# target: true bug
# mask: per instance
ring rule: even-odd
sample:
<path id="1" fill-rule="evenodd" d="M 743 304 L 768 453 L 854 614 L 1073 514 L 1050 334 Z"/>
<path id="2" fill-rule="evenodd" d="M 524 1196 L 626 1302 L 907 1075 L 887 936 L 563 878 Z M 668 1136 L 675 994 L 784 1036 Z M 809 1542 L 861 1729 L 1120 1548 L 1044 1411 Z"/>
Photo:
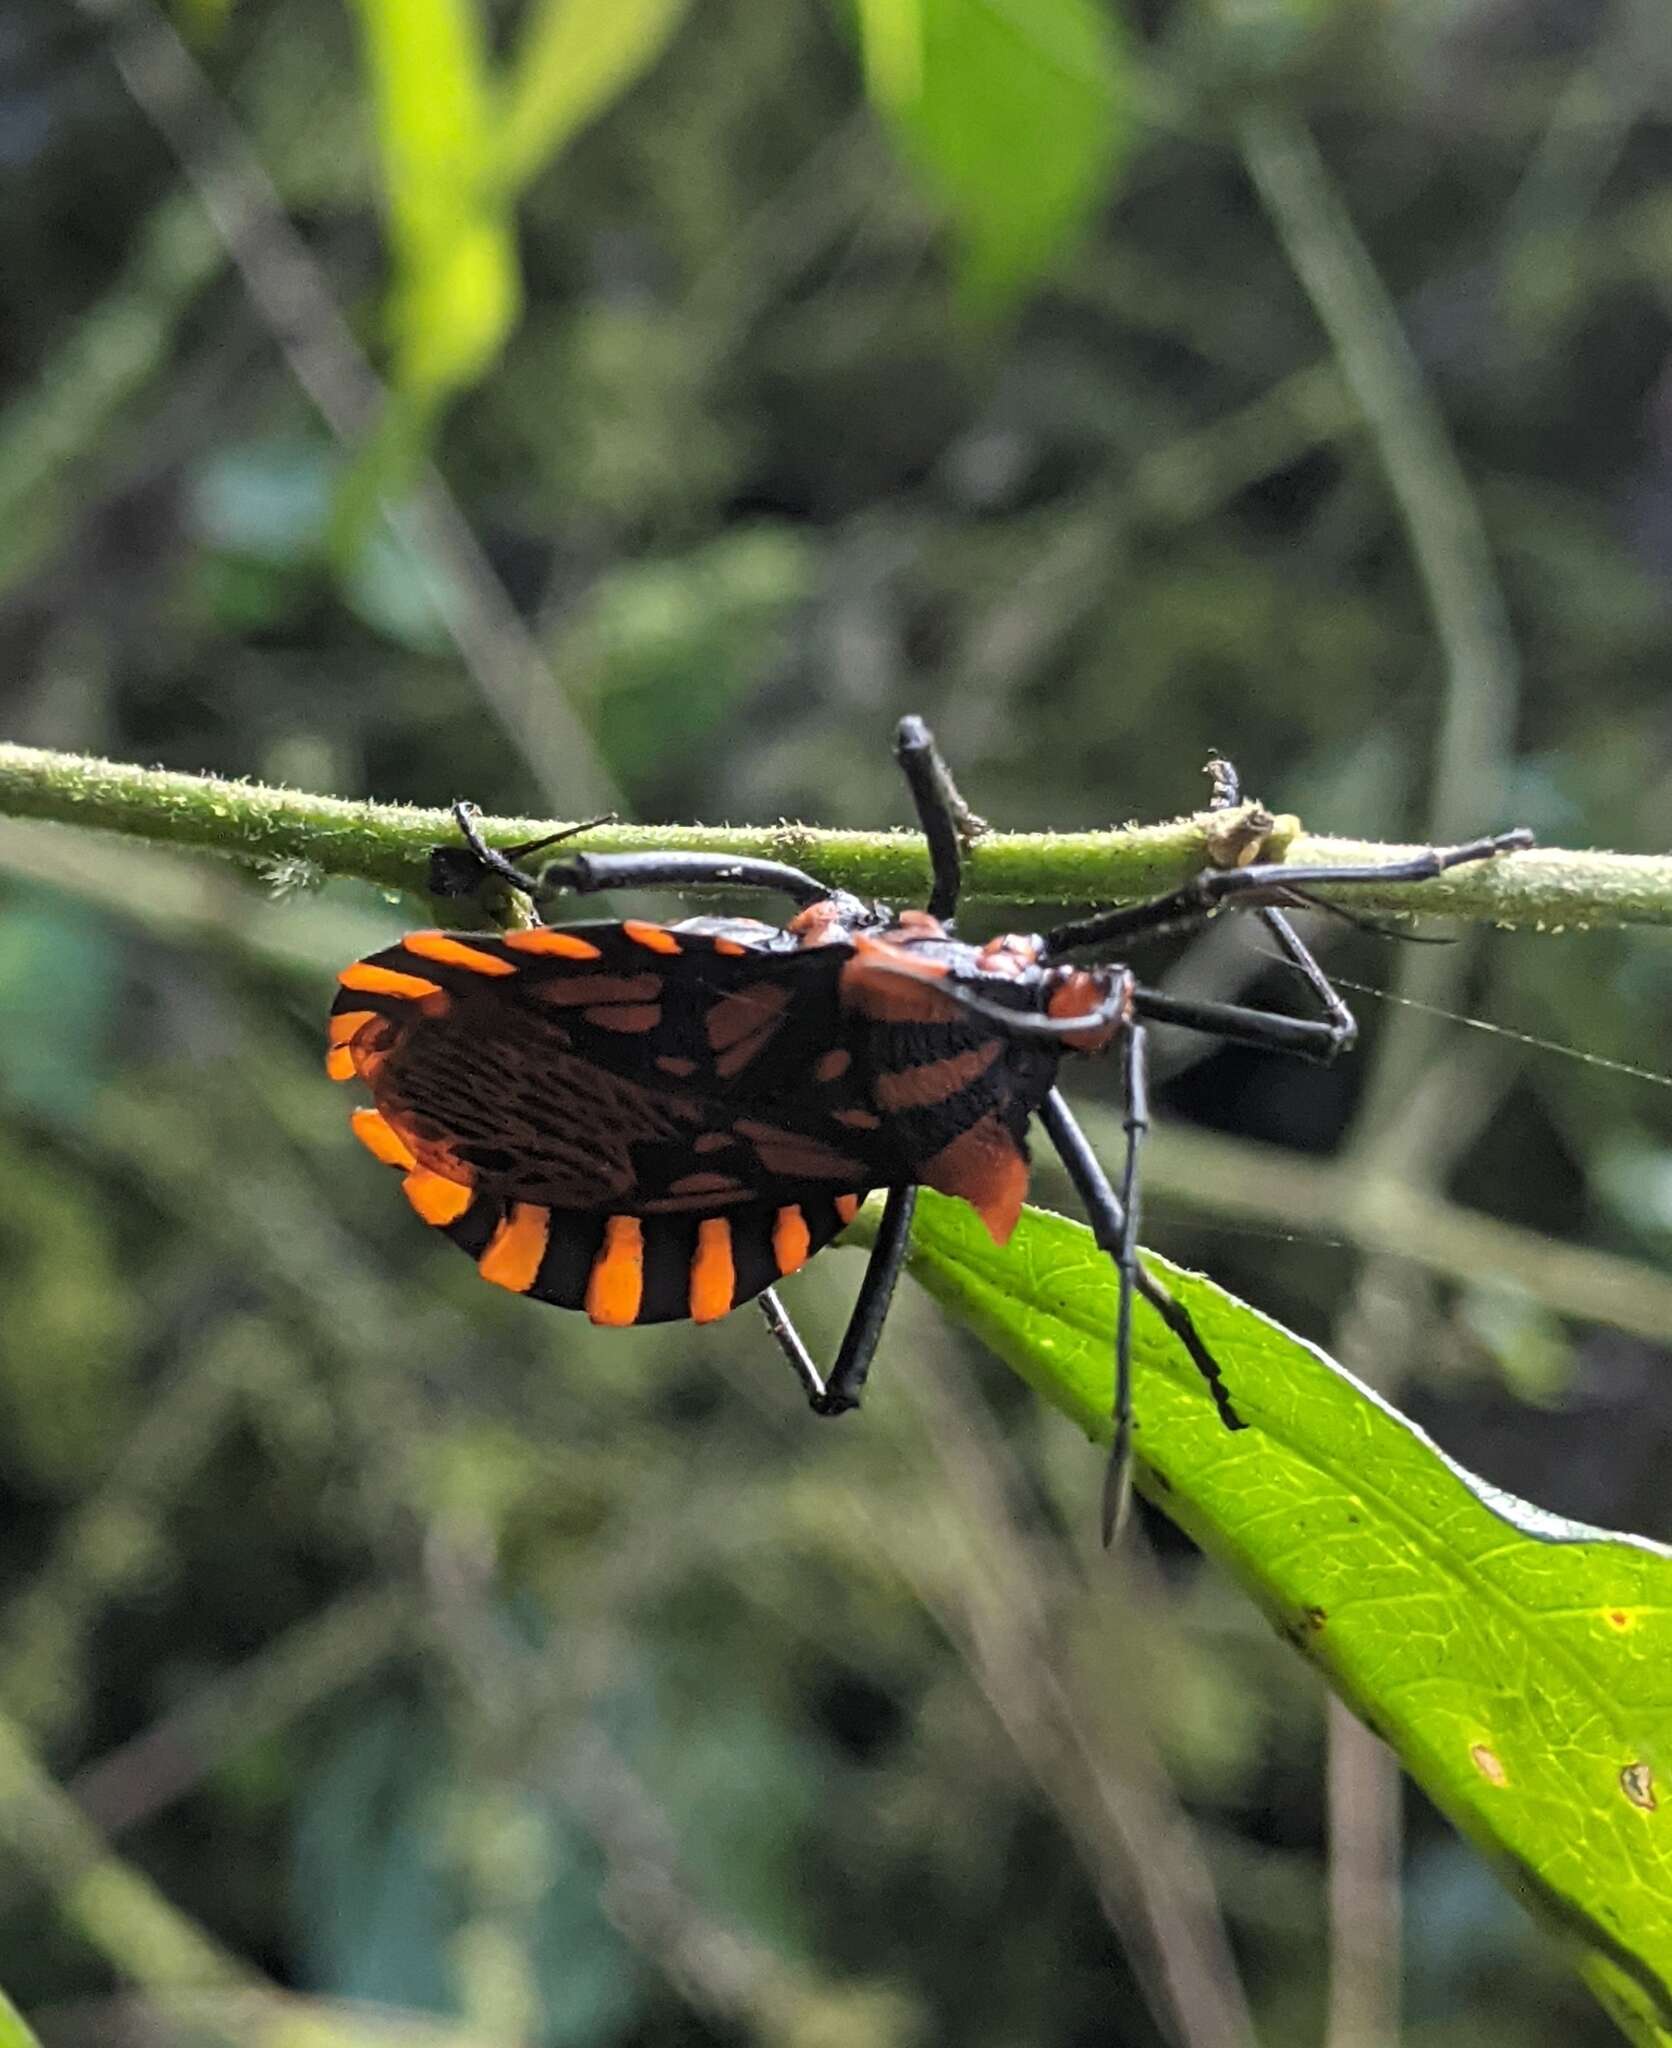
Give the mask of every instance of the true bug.
<path id="1" fill-rule="evenodd" d="M 1123 1513 L 1129 1475 L 1133 1295 L 1150 1300 L 1202 1372 L 1227 1428 L 1242 1427 L 1221 1372 L 1185 1311 L 1138 1261 L 1138 1154 L 1148 1119 L 1145 1023 L 1151 1019 L 1326 1061 L 1353 1042 L 1355 1020 L 1278 907 L 1310 886 L 1419 880 L 1532 842 L 1518 830 L 1379 867 L 1212 867 L 1170 894 L 1030 935 L 1005 934 L 976 945 L 953 936 L 964 839 L 975 824 L 921 719 L 907 717 L 895 745 L 928 844 L 934 885 L 926 910 L 895 911 L 829 888 L 786 864 L 695 854 L 566 855 L 533 873 L 519 865 L 553 841 L 497 852 L 482 840 L 469 805 L 455 807 L 464 845 L 435 850 L 431 884 L 440 894 L 473 894 L 495 877 L 542 905 L 560 892 L 701 885 L 780 892 L 798 907 L 782 929 L 744 917 L 694 917 L 672 925 L 622 920 L 478 934 L 422 930 L 344 969 L 330 1022 L 329 1073 L 369 1084 L 376 1107 L 355 1112 L 353 1128 L 377 1158 L 400 1168 L 412 1207 L 473 1257 L 487 1280 L 611 1325 L 719 1317 L 753 1297 L 820 1415 L 857 1408 L 903 1259 L 919 1186 L 968 1200 L 1001 1244 L 1015 1226 L 1028 1184 L 1027 1128 L 1037 1116 L 1120 1274 L 1114 1353 L 1114 1435 L 1102 1509 L 1106 1540 Z M 1224 903 L 1257 906 L 1324 1011 L 1310 1020 L 1231 1004 L 1181 1001 L 1141 985 L 1112 949 L 1198 925 Z M 837 1235 L 871 1189 L 888 1190 L 873 1249 L 833 1368 L 822 1376 L 779 1301 L 774 1285 Z M 1121 1053 L 1126 1148 L 1117 1194 L 1055 1085 L 1062 1054 Z M 1235 777 L 1220 764 L 1215 804 L 1235 802 Z"/>

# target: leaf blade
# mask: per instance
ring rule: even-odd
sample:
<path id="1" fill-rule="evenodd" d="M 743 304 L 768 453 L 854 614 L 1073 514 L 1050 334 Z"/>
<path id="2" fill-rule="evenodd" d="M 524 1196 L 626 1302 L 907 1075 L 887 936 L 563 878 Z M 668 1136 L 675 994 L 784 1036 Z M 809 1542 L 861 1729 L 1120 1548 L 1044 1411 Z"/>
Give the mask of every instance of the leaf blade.
<path id="1" fill-rule="evenodd" d="M 1192 1366 L 1142 1303 L 1135 1325 L 1137 1449 L 1146 1490 L 1234 1575 L 1279 1628 L 1390 1744 L 1437 1804 L 1508 1873 L 1534 1910 L 1579 1954 L 1588 1978 L 1620 2023 L 1640 2041 L 1672 2039 L 1672 1550 L 1546 1515 L 1465 1472 L 1408 1421 L 1311 1346 L 1203 1279 L 1145 1256 L 1194 1315 L 1249 1428 L 1226 1432 Z M 1081 1225 L 1029 1210 L 1009 1248 L 993 1247 L 972 1211 L 925 1195 L 910 1258 L 915 1275 L 1039 1390 L 1095 1437 L 1107 1437 L 1116 1287 L 1112 1268 Z"/>
<path id="2" fill-rule="evenodd" d="M 1134 126 L 1127 65 L 1115 17 L 1088 0 L 860 0 L 859 23 L 868 90 L 896 136 L 950 209 L 957 227 L 964 295 L 977 309 L 1000 309 L 1040 274 L 1056 251 L 1088 218 L 1123 155 Z"/>
<path id="3" fill-rule="evenodd" d="M 0 2048 L 41 2048 L 37 2037 L 7 1996 L 0 1990 Z"/>
<path id="4" fill-rule="evenodd" d="M 503 96 L 502 117 L 495 155 L 496 170 L 509 189 L 518 190 L 577 133 L 619 97 L 661 54 L 687 11 L 689 0 L 615 0 L 601 8 L 592 0 L 539 0 L 528 17 Z"/>
<path id="5" fill-rule="evenodd" d="M 486 173 L 495 121 L 482 23 L 473 0 L 355 0 L 371 81 L 396 279 L 391 309 L 397 388 L 410 399 L 432 403 L 472 381 L 495 360 L 520 308 L 520 282 L 509 203 Z"/>

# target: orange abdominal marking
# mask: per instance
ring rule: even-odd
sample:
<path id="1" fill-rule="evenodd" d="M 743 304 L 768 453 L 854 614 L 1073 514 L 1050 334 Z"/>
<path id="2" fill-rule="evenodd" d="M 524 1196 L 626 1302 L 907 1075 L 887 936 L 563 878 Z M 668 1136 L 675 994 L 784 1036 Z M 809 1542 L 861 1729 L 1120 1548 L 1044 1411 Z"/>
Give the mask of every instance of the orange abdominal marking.
<path id="1" fill-rule="evenodd" d="M 413 1209 L 427 1223 L 437 1227 L 444 1227 L 458 1220 L 469 1207 L 474 1197 L 472 1188 L 422 1167 L 417 1167 L 406 1175 L 402 1187 Z"/>
<path id="2" fill-rule="evenodd" d="M 659 1055 L 656 1061 L 658 1069 L 674 1078 L 688 1078 L 697 1071 L 697 1062 L 688 1058 L 671 1055 Z"/>
<path id="3" fill-rule="evenodd" d="M 345 1045 L 354 1038 L 363 1025 L 373 1020 L 379 1013 L 367 1010 L 345 1012 L 331 1016 L 328 1026 L 328 1042 L 333 1047 Z"/>
<path id="4" fill-rule="evenodd" d="M 532 955 L 582 960 L 595 960 L 601 957 L 600 949 L 588 941 L 570 933 L 545 927 L 535 927 L 528 929 L 509 931 L 502 935 L 502 943 L 511 950 Z"/>
<path id="5" fill-rule="evenodd" d="M 416 1168 L 417 1159 L 404 1139 L 376 1108 L 362 1108 L 352 1112 L 351 1127 L 356 1137 L 382 1163 L 407 1170 Z"/>
<path id="6" fill-rule="evenodd" d="M 639 1218 L 631 1216 L 612 1216 L 606 1220 L 603 1246 L 592 1266 L 585 1295 L 585 1310 L 594 1323 L 614 1327 L 629 1327 L 637 1317 L 643 1294 L 644 1264 L 643 1234 Z"/>
<path id="7" fill-rule="evenodd" d="M 837 1047 L 823 1054 L 814 1065 L 813 1076 L 818 1082 L 827 1083 L 838 1079 L 847 1072 L 851 1064 L 851 1053 L 845 1048 Z"/>
<path id="8" fill-rule="evenodd" d="M 716 1320 L 728 1313 L 733 1306 L 736 1282 L 730 1224 L 725 1218 L 707 1218 L 699 1224 L 697 1248 L 690 1268 L 689 1305 L 692 1319 L 699 1323 Z"/>
<path id="9" fill-rule="evenodd" d="M 858 1212 L 860 1205 L 860 1197 L 851 1193 L 835 1197 L 834 1206 L 843 1224 L 851 1223 Z"/>
<path id="10" fill-rule="evenodd" d="M 515 1292 L 526 1293 L 535 1283 L 547 1248 L 551 1214 L 545 1207 L 519 1202 L 513 1204 L 478 1260 L 478 1270 L 484 1279 Z"/>
<path id="11" fill-rule="evenodd" d="M 804 1216 L 799 1206 L 789 1205 L 777 1211 L 772 1238 L 773 1252 L 779 1276 L 786 1276 L 798 1270 L 810 1256 L 811 1236 Z"/>
<path id="12" fill-rule="evenodd" d="M 440 985 L 427 979 L 383 967 L 367 961 L 357 961 L 344 969 L 338 976 L 339 984 L 345 988 L 365 993 L 412 999 L 443 994 Z"/>
<path id="13" fill-rule="evenodd" d="M 936 1106 L 952 1099 L 987 1071 L 1002 1052 L 1002 1041 L 996 1038 L 955 1055 L 892 1073 L 878 1075 L 873 1084 L 873 1097 L 882 1109 L 891 1112 Z"/>
<path id="14" fill-rule="evenodd" d="M 746 955 L 749 949 L 736 941 L 725 937 L 717 937 L 712 941 L 714 952 L 730 957 L 740 957 Z"/>
<path id="15" fill-rule="evenodd" d="M 678 954 L 683 950 L 678 938 L 662 926 L 634 920 L 625 920 L 620 927 L 623 935 L 633 942 L 649 950 L 666 955 Z"/>
<path id="16" fill-rule="evenodd" d="M 722 1132 L 706 1132 L 693 1139 L 693 1151 L 699 1154 L 705 1154 L 729 1147 L 737 1142 L 731 1134 Z"/>
<path id="17" fill-rule="evenodd" d="M 702 1172 L 681 1177 L 669 1183 L 668 1192 L 673 1195 L 704 1193 L 733 1190 L 741 1185 L 734 1176 L 709 1172 Z"/>
<path id="18" fill-rule="evenodd" d="M 328 1077 L 335 1081 L 346 1081 L 354 1078 L 357 1071 L 350 1046 L 346 1045 L 331 1048 L 327 1055 L 325 1066 Z"/>
<path id="19" fill-rule="evenodd" d="M 853 1129 L 874 1130 L 880 1127 L 882 1119 L 875 1114 L 862 1108 L 850 1108 L 831 1111 L 831 1120 Z"/>
<path id="20" fill-rule="evenodd" d="M 491 977 L 503 977 L 517 973 L 515 964 L 466 944 L 441 931 L 423 931 L 406 935 L 401 942 L 407 952 L 417 957 Z"/>

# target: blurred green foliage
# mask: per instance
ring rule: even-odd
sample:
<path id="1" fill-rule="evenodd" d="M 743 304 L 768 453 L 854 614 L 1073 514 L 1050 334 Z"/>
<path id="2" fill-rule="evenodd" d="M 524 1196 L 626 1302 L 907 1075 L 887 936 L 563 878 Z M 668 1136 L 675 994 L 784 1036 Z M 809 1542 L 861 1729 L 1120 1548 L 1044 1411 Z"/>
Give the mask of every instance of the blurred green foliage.
<path id="1" fill-rule="evenodd" d="M 972 306 L 985 309 L 1023 292 L 1110 189 L 1112 170 L 1128 139 L 1133 118 L 1118 19 L 1090 0 L 1034 0 L 1027 6 L 993 4 L 993 0 L 858 0 L 867 87 L 912 156 L 946 200 L 957 223 L 961 281 Z"/>
<path id="2" fill-rule="evenodd" d="M 408 79 L 405 114 L 435 129 L 399 212 L 368 21 L 328 0 L 183 9 L 210 90 L 277 188 L 311 274 L 397 383 L 420 339 L 443 390 L 401 452 L 431 448 L 475 556 L 421 492 L 347 546 L 332 511 L 378 451 L 335 441 L 297 372 L 345 367 L 299 297 L 254 301 L 214 226 L 256 202 L 147 11 L 16 0 L 0 21 L 0 264 L 0 694 L 7 737 L 355 794 L 568 810 L 587 747 L 642 817 L 903 821 L 887 731 L 903 709 L 933 718 L 978 809 L 1009 826 L 1084 825 L 1193 807 L 1210 746 L 1312 826 L 1381 835 L 1422 831 L 1450 676 L 1383 456 L 1240 160 L 1238 119 L 1254 99 L 1312 130 L 1459 460 L 1521 664 L 1494 812 L 1571 843 L 1659 849 L 1667 818 L 1672 168 L 1659 0 L 1468 0 L 1304 7 L 745 6 L 474 9 L 449 16 L 469 64 Z M 1260 2039 L 1306 2044 L 1324 2035 L 1322 1705 L 1310 1672 L 1164 1524 L 1125 1578 L 1094 1555 L 1095 1456 L 916 1294 L 901 1301 L 863 1419 L 815 1429 L 752 1321 L 616 1336 L 497 1297 L 393 1204 L 317 1067 L 330 976 L 411 914 L 364 891 L 269 897 L 219 868 L 0 829 L 0 1708 L 40 1766 L 38 1826 L 10 1786 L 0 1975 L 47 2043 L 282 2040 L 630 2043 L 1160 2042 L 1166 1983 L 1132 1886 L 1191 1940 L 1185 1982 L 1212 1990 L 1226 1952 L 1193 1903 L 1207 1874 Z M 1664 1263 L 1672 1109 L 1665 1087 L 1363 1000 L 1365 1049 L 1330 1072 L 1169 1046 L 1163 1115 L 1338 1162 L 1358 1195 L 1315 1226 L 1246 1212 L 1264 1166 L 1187 1181 L 1156 1139 L 1150 1236 L 1385 1380 L 1464 1464 L 1558 1511 L 1664 1538 L 1672 1388 L 1661 1343 L 1553 1315 L 1528 1265 L 1441 1279 L 1372 1228 L 1408 1185 L 1573 1247 Z M 1532 1922 L 1413 1795 L 1404 1852 L 1406 2037 L 1423 2048 L 1585 2048 L 1618 2038 Z M 1488 938 L 1459 958 L 1451 1007 L 1664 1075 L 1672 963 L 1656 934 Z M 130 1894 L 70 1881 L 64 1787 L 160 1898 L 285 1995 L 177 1978 Z M 1206 993 L 1293 996 L 1245 928 L 1144 967 Z M 828 1347 L 855 1283 L 855 1257 L 834 1251 L 795 1283 L 796 1313 Z M 1331 965 L 1379 986 L 1414 955 L 1331 931 Z M 1404 1078 L 1374 1156 L 1356 1118 L 1378 1070 Z M 145 79 L 188 109 L 165 146 Z M 1112 1080 L 1088 1065 L 1075 1090 L 1094 1115 Z"/>

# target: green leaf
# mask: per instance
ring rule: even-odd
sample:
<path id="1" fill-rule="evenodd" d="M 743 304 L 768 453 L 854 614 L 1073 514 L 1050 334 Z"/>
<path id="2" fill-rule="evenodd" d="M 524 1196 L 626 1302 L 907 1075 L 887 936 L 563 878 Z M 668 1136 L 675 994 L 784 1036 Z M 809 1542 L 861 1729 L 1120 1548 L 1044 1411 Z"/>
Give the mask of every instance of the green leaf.
<path id="1" fill-rule="evenodd" d="M 396 353 L 395 381 L 404 393 L 434 400 L 473 381 L 494 360 L 520 307 L 519 281 L 509 204 L 489 170 L 498 113 L 488 86 L 482 22 L 474 0 L 356 0 L 372 82 L 391 236 L 397 271 L 392 317 Z"/>
<path id="2" fill-rule="evenodd" d="M 496 145 L 496 170 L 510 190 L 519 189 L 577 133 L 607 107 L 661 54 L 686 10 L 688 0 L 559 0 L 538 0 L 527 16 L 520 46 L 505 89 Z"/>
<path id="3" fill-rule="evenodd" d="M 0 1991 L 0 2048 L 41 2048 L 37 2037 L 4 1993 Z"/>
<path id="4" fill-rule="evenodd" d="M 1273 1622 L 1398 1755 L 1429 1796 L 1485 1851 L 1576 1960 L 1619 2023 L 1639 2042 L 1672 2044 L 1672 1550 L 1566 1521 L 1517 1500 L 1457 1467 L 1423 1433 L 1316 1349 L 1202 1278 L 1145 1257 L 1186 1305 L 1218 1360 L 1246 1430 L 1225 1430 L 1199 1374 L 1142 1302 L 1135 1323 L 1137 1442 L 1142 1489 L 1245 1586 Z M 910 1258 L 914 1274 L 1047 1398 L 1099 1439 L 1108 1435 L 1116 1281 L 1082 1225 L 1029 1210 L 1007 1248 L 996 1248 L 967 1205 L 924 1194 Z"/>
<path id="5" fill-rule="evenodd" d="M 1024 289 L 1084 222 L 1106 189 L 1132 128 L 1124 53 L 1114 15 L 1095 0 L 857 0 L 868 91 L 903 145 L 951 209 L 957 224 L 963 290 L 977 306 L 996 306 Z"/>

